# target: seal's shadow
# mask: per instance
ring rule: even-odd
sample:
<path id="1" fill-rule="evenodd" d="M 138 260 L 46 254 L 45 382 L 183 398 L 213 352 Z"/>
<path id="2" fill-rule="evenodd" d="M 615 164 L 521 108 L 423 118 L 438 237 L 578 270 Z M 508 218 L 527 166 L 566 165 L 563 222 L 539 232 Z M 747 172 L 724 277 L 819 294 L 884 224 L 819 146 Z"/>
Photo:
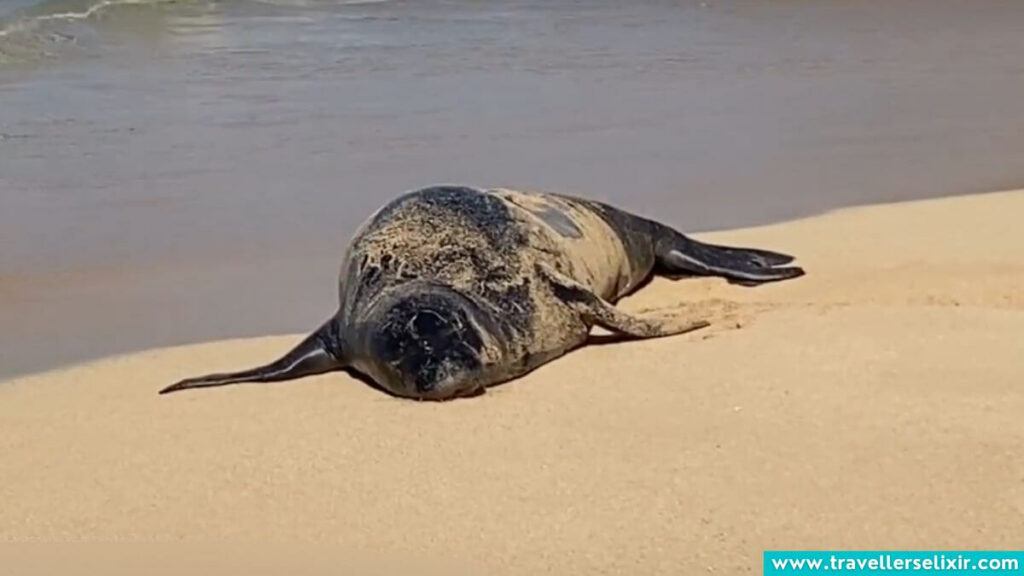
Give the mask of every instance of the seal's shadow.
<path id="1" fill-rule="evenodd" d="M 624 335 L 616 334 L 589 334 L 584 346 L 586 347 L 595 346 L 602 346 L 624 342 L 635 341 L 636 338 Z"/>
<path id="2" fill-rule="evenodd" d="M 353 378 L 361 382 L 372 389 L 391 397 L 401 399 L 402 397 L 393 393 L 382 386 L 368 376 L 351 367 L 345 367 L 338 370 L 340 372 L 346 373 Z"/>
<path id="3" fill-rule="evenodd" d="M 338 370 L 359 381 L 370 388 L 392 398 L 403 400 L 409 400 L 409 399 L 394 393 L 380 385 L 370 377 L 350 367 L 346 367 Z M 471 398 L 482 395 L 486 390 L 482 389 L 477 389 L 458 398 Z"/>
<path id="4" fill-rule="evenodd" d="M 655 274 L 651 274 L 644 282 L 638 285 L 637 290 L 648 284 L 652 280 L 655 275 L 661 276 L 672 281 L 676 281 L 688 279 L 713 277 L 725 280 L 728 284 L 746 287 L 757 287 L 764 284 L 760 282 L 731 278 L 725 278 L 715 275 L 704 275 L 669 272 L 664 270 L 658 269 Z"/>

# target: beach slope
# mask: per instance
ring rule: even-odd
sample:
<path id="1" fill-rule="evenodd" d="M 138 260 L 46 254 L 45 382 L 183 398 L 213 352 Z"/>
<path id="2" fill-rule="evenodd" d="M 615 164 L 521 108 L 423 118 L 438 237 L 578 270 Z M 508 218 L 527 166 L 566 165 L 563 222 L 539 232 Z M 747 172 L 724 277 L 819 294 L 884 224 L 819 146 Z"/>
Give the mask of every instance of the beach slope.
<path id="1" fill-rule="evenodd" d="M 586 347 L 478 398 L 439 404 L 394 400 L 341 373 L 270 385 L 241 385 L 158 397 L 157 389 L 186 376 L 259 364 L 287 350 L 301 335 L 209 343 L 128 355 L 0 383 L 0 544 L 0 553 L 22 573 L 102 558 L 102 546 L 76 548 L 61 557 L 41 543 L 65 540 L 141 542 L 124 548 L 143 558 L 148 545 L 164 570 L 200 558 L 186 553 L 157 555 L 157 547 L 235 543 L 247 551 L 244 557 L 210 553 L 208 561 L 248 574 L 276 557 L 282 567 L 300 567 L 320 556 L 252 542 L 303 542 L 346 562 L 378 567 L 408 560 L 422 573 L 435 563 L 439 572 L 483 570 L 493 574 L 759 574 L 764 549 L 1012 549 L 1024 538 L 1024 191 L 850 209 L 773 226 L 697 235 L 705 239 L 796 253 L 809 274 L 793 281 L 746 289 L 717 279 L 657 280 L 621 304 L 628 309 L 689 306 L 714 312 L 714 327 L 678 337 Z"/>

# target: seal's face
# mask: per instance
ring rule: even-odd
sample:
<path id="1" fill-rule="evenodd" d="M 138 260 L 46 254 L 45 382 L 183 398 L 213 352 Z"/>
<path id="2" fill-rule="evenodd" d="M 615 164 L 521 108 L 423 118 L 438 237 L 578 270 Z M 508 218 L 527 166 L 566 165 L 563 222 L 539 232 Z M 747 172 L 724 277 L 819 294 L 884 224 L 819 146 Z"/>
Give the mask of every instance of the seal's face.
<path id="1" fill-rule="evenodd" d="M 446 289 L 420 292 L 405 291 L 385 298 L 377 308 L 368 335 L 369 354 L 376 360 L 374 368 L 386 389 L 397 395 L 425 399 L 443 399 L 469 395 L 478 391 L 480 370 L 485 363 L 484 336 L 480 331 L 489 324 L 483 312 L 466 298 Z"/>

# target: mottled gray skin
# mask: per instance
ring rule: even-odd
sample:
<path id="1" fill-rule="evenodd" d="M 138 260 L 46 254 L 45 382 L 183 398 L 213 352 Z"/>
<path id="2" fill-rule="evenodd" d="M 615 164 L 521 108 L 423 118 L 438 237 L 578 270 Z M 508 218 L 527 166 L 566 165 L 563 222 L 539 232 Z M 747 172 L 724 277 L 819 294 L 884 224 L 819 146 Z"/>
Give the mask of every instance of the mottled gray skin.
<path id="1" fill-rule="evenodd" d="M 487 387 L 511 380 L 585 343 L 594 324 L 629 337 L 646 338 L 677 334 L 709 325 L 704 320 L 629 315 L 612 306 L 659 269 L 666 272 L 723 276 L 746 284 L 793 278 L 804 273 L 799 267 L 784 267 L 793 257 L 775 252 L 701 244 L 666 226 L 601 203 L 563 195 L 502 189 L 483 190 L 456 186 L 435 186 L 406 193 L 381 208 L 360 227 L 344 256 L 340 279 L 340 307 L 334 317 L 282 358 L 265 366 L 240 372 L 191 378 L 165 388 L 162 392 L 243 382 L 270 382 L 347 367 L 367 376 L 379 387 L 396 396 L 438 401 L 482 393 Z"/>

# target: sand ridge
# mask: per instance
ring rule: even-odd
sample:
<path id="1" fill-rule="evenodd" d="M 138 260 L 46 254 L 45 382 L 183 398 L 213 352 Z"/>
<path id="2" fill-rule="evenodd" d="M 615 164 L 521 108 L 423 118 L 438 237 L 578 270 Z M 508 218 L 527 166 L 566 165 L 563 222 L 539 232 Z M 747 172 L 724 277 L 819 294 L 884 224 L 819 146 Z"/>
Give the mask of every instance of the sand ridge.
<path id="1" fill-rule="evenodd" d="M 655 280 L 621 305 L 635 311 L 670 308 L 713 317 L 712 328 L 672 338 L 587 346 L 478 398 L 439 404 L 394 400 L 341 373 L 272 385 L 241 385 L 161 397 L 155 391 L 181 377 L 264 362 L 289 348 L 301 335 L 217 342 L 122 356 L 0 383 L 0 543 L 81 538 L 195 543 L 314 542 L 377 566 L 398 559 L 428 559 L 445 565 L 443 573 L 484 570 L 493 574 L 698 573 L 758 573 L 763 549 L 1012 548 L 1024 541 L 1024 303 L 1024 191 L 1015 192 L 850 209 L 772 226 L 699 235 L 703 239 L 791 252 L 809 273 L 801 279 L 749 289 L 715 279 Z"/>

